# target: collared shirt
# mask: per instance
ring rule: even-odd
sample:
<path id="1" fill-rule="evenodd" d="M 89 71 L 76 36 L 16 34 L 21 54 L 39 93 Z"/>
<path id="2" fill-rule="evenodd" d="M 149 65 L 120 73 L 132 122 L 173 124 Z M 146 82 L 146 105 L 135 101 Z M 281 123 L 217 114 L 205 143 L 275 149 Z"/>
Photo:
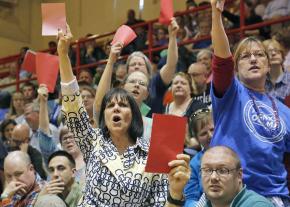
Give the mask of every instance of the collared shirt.
<path id="1" fill-rule="evenodd" d="M 100 129 L 94 129 L 89 123 L 89 119 L 82 102 L 76 80 L 66 84 L 62 83 L 63 101 L 63 116 L 66 124 L 71 132 L 74 134 L 75 140 L 83 154 L 86 165 L 86 184 L 83 197 L 78 206 L 97 206 L 101 207 L 110 206 L 165 206 L 168 184 L 168 180 L 166 174 L 145 173 L 145 166 L 148 154 L 148 142 L 141 138 L 137 138 L 136 144 L 128 147 L 126 151 L 121 156 L 118 152 L 111 139 Z"/>
<path id="2" fill-rule="evenodd" d="M 244 185 L 240 192 L 235 196 L 230 205 L 230 207 L 248 207 L 252 206 L 259 207 L 274 207 L 273 204 L 264 197 L 258 194 L 253 191 L 249 190 L 246 189 L 246 185 Z M 212 205 L 210 201 L 208 199 L 205 207 L 212 207 Z"/>
<path id="3" fill-rule="evenodd" d="M 65 201 L 68 205 L 70 207 L 76 207 L 79 201 L 82 196 L 82 187 L 78 182 L 74 182 L 74 183 L 71 188 L 71 190 L 65 199 Z"/>
<path id="4" fill-rule="evenodd" d="M 32 189 L 29 193 L 24 196 L 15 195 L 11 198 L 6 198 L 2 200 L 1 207 L 33 207 L 36 201 L 38 195 L 41 190 L 45 184 L 45 181 L 40 178 L 40 177 L 36 175 L 36 177 L 34 185 Z"/>
<path id="5" fill-rule="evenodd" d="M 273 85 L 269 79 L 266 80 L 266 82 L 265 86 L 266 90 L 271 96 L 275 97 L 284 103 L 285 98 L 288 96 L 290 96 L 290 73 L 286 71 L 279 77 L 274 85 Z"/>

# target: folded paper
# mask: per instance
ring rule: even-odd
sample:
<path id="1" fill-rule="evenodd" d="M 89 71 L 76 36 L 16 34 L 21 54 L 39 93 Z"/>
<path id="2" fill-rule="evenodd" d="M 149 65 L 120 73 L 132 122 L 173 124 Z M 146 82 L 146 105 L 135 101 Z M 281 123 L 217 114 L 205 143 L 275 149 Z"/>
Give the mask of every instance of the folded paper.
<path id="1" fill-rule="evenodd" d="M 147 162 L 145 169 L 146 172 L 159 173 L 167 173 L 171 170 L 168 165 L 169 162 L 176 159 L 176 155 L 183 152 L 185 136 L 187 119 L 184 117 L 180 117 L 171 115 L 157 114 L 153 114 L 153 123 L 150 144 L 149 152 Z"/>
<path id="2" fill-rule="evenodd" d="M 111 44 L 112 45 L 118 42 L 122 43 L 124 47 L 126 46 L 134 40 L 137 36 L 133 30 L 130 27 L 126 25 L 122 25 L 122 26 L 118 28 L 112 41 Z"/>
<path id="3" fill-rule="evenodd" d="M 58 33 L 58 29 L 60 29 L 65 32 L 66 32 L 66 21 L 65 8 L 65 4 L 63 3 L 43 3 L 41 4 L 42 18 L 42 34 L 43 36 L 47 36 L 51 35 L 56 36 Z"/>

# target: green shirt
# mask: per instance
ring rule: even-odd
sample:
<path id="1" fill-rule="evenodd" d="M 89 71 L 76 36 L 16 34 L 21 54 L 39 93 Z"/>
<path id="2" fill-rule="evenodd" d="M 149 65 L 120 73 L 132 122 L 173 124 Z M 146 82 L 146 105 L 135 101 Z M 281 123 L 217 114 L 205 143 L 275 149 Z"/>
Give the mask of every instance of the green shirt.
<path id="1" fill-rule="evenodd" d="M 74 184 L 73 184 L 70 192 L 67 196 L 65 200 L 65 201 L 69 206 L 70 207 L 76 207 L 78 203 L 78 202 L 82 196 L 82 190 L 81 186 L 78 182 L 74 182 Z"/>
<path id="2" fill-rule="evenodd" d="M 241 191 L 237 194 L 231 203 L 230 207 L 274 207 L 274 205 L 264 197 L 258 194 L 251 190 L 247 190 L 246 187 L 246 185 L 245 184 Z M 211 201 L 207 200 L 207 205 L 206 203 L 205 207 L 212 207 Z"/>

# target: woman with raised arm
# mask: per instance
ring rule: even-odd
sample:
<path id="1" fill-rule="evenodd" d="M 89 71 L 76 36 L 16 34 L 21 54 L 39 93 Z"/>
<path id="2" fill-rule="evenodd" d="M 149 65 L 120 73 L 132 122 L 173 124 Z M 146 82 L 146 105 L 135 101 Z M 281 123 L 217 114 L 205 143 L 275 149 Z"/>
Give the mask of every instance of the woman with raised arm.
<path id="1" fill-rule="evenodd" d="M 68 55 L 68 50 L 72 36 L 68 27 L 66 35 L 59 31 L 58 51 L 60 63 L 60 70 L 63 100 L 63 115 L 65 123 L 73 134 L 76 142 L 83 154 L 86 165 L 86 183 L 83 198 L 79 206 L 165 206 L 168 184 L 167 175 L 161 174 L 144 172 L 148 154 L 148 143 L 139 137 L 143 134 L 143 125 L 140 111 L 133 97 L 124 90 L 119 88 L 109 91 L 104 97 L 101 104 L 99 123 L 99 128 L 95 129 L 90 125 L 87 113 L 83 105 L 76 79 L 73 74 Z M 170 185 L 167 206 L 172 207 L 184 197 L 180 191 L 186 183 L 189 177 L 189 156 L 181 154 L 176 157 L 177 159 L 167 163 L 171 168 L 169 175 L 169 179 Z"/>
<path id="2" fill-rule="evenodd" d="M 213 66 L 213 82 L 211 91 L 215 132 L 211 142 L 211 146 L 221 145 L 225 145 L 231 148 L 238 153 L 241 159 L 244 177 L 244 182 L 248 188 L 268 198 L 277 206 L 281 207 L 290 205 L 288 200 L 289 192 L 287 188 L 286 175 L 287 175 L 283 161 L 284 152 L 290 151 L 290 110 L 284 105 L 268 94 L 265 90 L 265 85 L 266 77 L 270 69 L 268 54 L 263 45 L 260 41 L 253 37 L 248 37 L 242 40 L 237 47 L 234 56 L 232 57 L 228 40 L 223 26 L 221 14 L 224 2 L 224 0 L 211 0 L 212 12 L 212 38 L 214 51 Z M 234 77 L 234 70 L 236 71 L 238 77 Z"/>

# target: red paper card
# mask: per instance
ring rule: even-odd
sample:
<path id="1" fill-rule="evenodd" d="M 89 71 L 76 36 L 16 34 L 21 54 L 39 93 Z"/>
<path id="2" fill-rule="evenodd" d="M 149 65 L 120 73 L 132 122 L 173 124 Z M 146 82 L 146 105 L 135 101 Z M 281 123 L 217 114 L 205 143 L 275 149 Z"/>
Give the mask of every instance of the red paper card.
<path id="1" fill-rule="evenodd" d="M 28 50 L 25 55 L 23 62 L 21 66 L 21 69 L 25 70 L 31 73 L 36 73 L 36 53 L 34 51 Z"/>
<path id="2" fill-rule="evenodd" d="M 173 10 L 173 4 L 172 0 L 161 0 L 160 3 L 160 11 L 159 22 L 162 24 L 169 25 L 171 21 L 171 19 L 173 16 L 174 11 Z"/>
<path id="3" fill-rule="evenodd" d="M 41 4 L 42 16 L 42 35 L 45 36 L 54 35 L 54 36 L 58 34 L 58 29 L 60 29 L 65 32 L 66 32 L 66 21 L 65 8 L 65 4 L 63 3 L 43 3 Z"/>
<path id="4" fill-rule="evenodd" d="M 114 43 L 121 42 L 125 48 L 125 46 L 126 46 L 136 38 L 137 36 L 133 30 L 128 26 L 126 25 L 121 25 L 123 26 L 119 27 L 115 34 L 115 35 L 111 43 L 111 45 L 116 44 Z"/>
<path id="5" fill-rule="evenodd" d="M 47 53 L 36 53 L 36 73 L 39 86 L 41 84 L 46 84 L 49 92 L 54 92 L 55 87 L 59 69 L 59 61 L 58 56 L 51 55 Z"/>
<path id="6" fill-rule="evenodd" d="M 171 115 L 157 114 L 153 114 L 153 123 L 151 137 L 149 152 L 147 162 L 145 168 L 145 172 L 160 173 L 169 173 L 170 169 L 168 165 L 169 162 L 176 159 L 176 155 L 183 152 L 185 136 L 187 119 L 184 117 L 180 117 Z"/>

